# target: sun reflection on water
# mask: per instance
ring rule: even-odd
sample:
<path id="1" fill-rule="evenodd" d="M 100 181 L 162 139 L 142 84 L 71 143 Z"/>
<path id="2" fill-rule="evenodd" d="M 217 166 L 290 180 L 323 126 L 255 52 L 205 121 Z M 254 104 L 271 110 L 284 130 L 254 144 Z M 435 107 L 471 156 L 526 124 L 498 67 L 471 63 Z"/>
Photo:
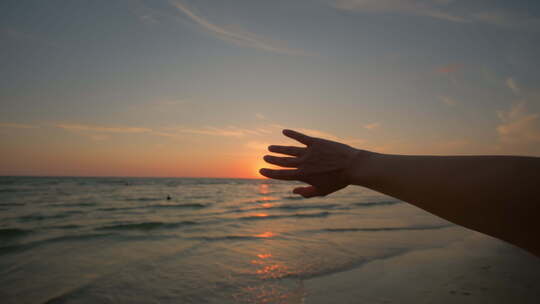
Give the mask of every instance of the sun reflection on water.
<path id="1" fill-rule="evenodd" d="M 269 189 L 269 184 L 260 184 L 258 188 L 258 193 L 261 194 L 268 194 L 270 192 Z"/>
<path id="2" fill-rule="evenodd" d="M 262 203 L 260 206 L 260 207 L 265 208 L 270 208 L 274 206 L 274 204 L 270 203 Z"/>
<path id="3" fill-rule="evenodd" d="M 282 249 L 283 249 L 282 238 L 275 238 L 283 232 L 279 227 L 268 227 L 266 221 L 254 221 L 251 227 L 251 236 L 259 238 L 262 243 L 257 242 L 251 244 L 264 244 L 263 247 L 252 247 L 246 248 L 249 252 L 245 271 L 257 279 L 252 285 L 243 287 L 238 293 L 233 296 L 238 303 L 303 303 L 305 295 L 302 279 L 298 279 L 299 275 L 298 270 L 294 263 L 290 264 L 290 258 L 283 254 Z M 273 208 L 280 205 L 282 203 L 279 197 L 270 196 L 272 192 L 270 188 L 271 184 L 264 183 L 258 185 L 257 192 L 258 197 L 242 209 L 246 211 L 252 211 L 245 215 L 252 218 L 265 218 L 275 216 Z M 273 228 L 277 228 L 280 233 L 276 232 Z"/>
<path id="4" fill-rule="evenodd" d="M 273 232 L 267 231 L 268 232 L 259 233 L 261 234 L 256 234 L 255 237 L 264 238 L 270 238 L 276 236 L 277 234 Z"/>

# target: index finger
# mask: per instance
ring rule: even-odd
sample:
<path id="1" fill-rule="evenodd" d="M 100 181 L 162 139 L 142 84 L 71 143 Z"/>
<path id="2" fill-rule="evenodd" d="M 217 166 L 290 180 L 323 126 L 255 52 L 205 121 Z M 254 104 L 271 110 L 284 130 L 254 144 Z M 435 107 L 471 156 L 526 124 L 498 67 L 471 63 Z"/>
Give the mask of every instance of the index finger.
<path id="1" fill-rule="evenodd" d="M 308 146 L 312 143 L 313 139 L 312 137 L 306 135 L 292 130 L 286 129 L 284 129 L 283 132 L 284 135 L 288 137 L 296 140 L 303 144 L 307 145 Z"/>

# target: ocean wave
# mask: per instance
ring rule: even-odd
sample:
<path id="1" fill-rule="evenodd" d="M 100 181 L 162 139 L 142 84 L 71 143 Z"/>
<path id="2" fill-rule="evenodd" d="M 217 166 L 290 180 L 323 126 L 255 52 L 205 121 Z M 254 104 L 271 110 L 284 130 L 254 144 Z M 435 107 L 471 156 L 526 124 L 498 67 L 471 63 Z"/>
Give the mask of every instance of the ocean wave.
<path id="1" fill-rule="evenodd" d="M 0 206 L 4 207 L 8 207 L 23 206 L 26 204 L 24 203 L 0 203 Z"/>
<path id="2" fill-rule="evenodd" d="M 204 204 L 194 203 L 190 203 L 186 204 L 157 204 L 144 206 L 130 207 L 112 207 L 95 209 L 99 211 L 104 211 L 108 212 L 113 211 L 121 211 L 134 210 L 147 209 L 158 208 L 156 209 L 163 208 L 171 208 L 173 209 L 178 208 L 182 209 L 183 208 L 199 209 L 207 207 L 208 206 Z"/>
<path id="3" fill-rule="evenodd" d="M 82 202 L 80 203 L 75 203 L 69 204 L 71 203 L 56 204 L 50 206 L 52 207 L 92 207 L 97 205 L 97 203 L 93 202 Z"/>
<path id="4" fill-rule="evenodd" d="M 286 196 L 282 197 L 282 199 L 287 200 L 303 200 L 306 198 L 302 198 L 304 197 L 297 195 L 299 196 Z"/>
<path id="5" fill-rule="evenodd" d="M 212 197 L 208 195 L 188 195 L 190 196 L 185 196 L 182 198 L 187 199 L 208 199 Z"/>
<path id="6" fill-rule="evenodd" d="M 245 235 L 228 235 L 224 236 L 205 236 L 191 237 L 186 239 L 193 240 L 199 240 L 212 242 L 215 241 L 239 241 L 254 240 L 261 239 L 261 237 Z"/>
<path id="7" fill-rule="evenodd" d="M 274 206 L 267 208 L 260 208 L 263 209 L 267 209 L 292 210 L 313 209 L 323 209 L 321 210 L 340 209 L 344 207 L 338 204 L 281 204 L 283 205 Z"/>
<path id="8" fill-rule="evenodd" d="M 4 189 L 0 189 L 0 193 L 13 193 L 20 192 L 24 191 L 24 189 L 20 189 L 6 188 L 2 188 Z"/>
<path id="9" fill-rule="evenodd" d="M 138 209 L 142 209 L 146 207 L 110 207 L 108 208 L 100 208 L 96 210 L 99 211 L 107 211 L 105 212 L 114 211 L 133 210 Z"/>
<path id="10" fill-rule="evenodd" d="M 330 215 L 330 212 L 326 212 L 312 213 L 303 213 L 289 214 L 267 215 L 255 215 L 251 216 L 241 217 L 240 220 L 267 220 L 271 219 L 290 218 L 309 218 L 326 217 Z"/>
<path id="11" fill-rule="evenodd" d="M 31 242 L 30 243 L 14 245 L 4 246 L 0 247 L 0 255 L 2 255 L 17 252 L 25 251 L 37 247 L 48 244 L 61 242 L 72 241 L 85 241 L 91 239 L 99 238 L 108 237 L 112 236 L 114 234 L 106 233 L 102 233 L 98 234 L 91 234 L 73 235 L 69 235 L 50 238 L 45 239 Z"/>
<path id="12" fill-rule="evenodd" d="M 33 232 L 32 230 L 28 230 L 15 228 L 2 228 L 4 229 L 0 229 L 0 239 L 10 239 L 22 237 L 27 235 Z"/>
<path id="13" fill-rule="evenodd" d="M 341 272 L 352 270 L 356 268 L 361 267 L 366 264 L 379 260 L 383 260 L 388 259 L 405 254 L 411 250 L 404 248 L 395 248 L 379 255 L 370 258 L 360 257 L 359 258 L 347 261 L 341 264 L 333 265 L 330 267 L 320 267 L 308 268 L 302 269 L 298 271 L 293 271 L 285 272 L 273 278 L 281 279 L 294 278 L 303 280 L 330 275 Z"/>
<path id="14" fill-rule="evenodd" d="M 198 224 L 192 221 L 183 221 L 181 222 L 174 222 L 170 223 L 164 222 L 154 222 L 132 223 L 122 224 L 100 227 L 94 230 L 142 230 L 146 231 L 158 229 L 169 229 L 176 228 L 184 226 L 190 226 Z"/>
<path id="15" fill-rule="evenodd" d="M 79 225 L 75 225 L 71 224 L 73 225 L 65 225 L 51 226 L 47 228 L 58 229 L 75 229 L 83 227 Z"/>
<path id="16" fill-rule="evenodd" d="M 116 236 L 115 242 L 122 241 L 144 240 L 147 241 L 157 241 L 169 238 L 176 238 L 176 236 L 153 236 L 149 239 L 147 236 L 135 235 L 130 236 L 128 235 L 121 235 L 111 231 L 109 232 L 91 233 L 67 235 L 43 239 L 22 244 L 0 246 L 0 255 L 23 252 L 29 250 L 39 247 L 56 243 L 69 242 L 85 242 L 89 240 L 111 238 Z"/>
<path id="17" fill-rule="evenodd" d="M 72 210 L 68 211 L 51 215 L 33 214 L 19 217 L 16 219 L 21 222 L 38 221 L 40 221 L 52 219 L 57 219 L 66 218 L 74 214 L 79 214 L 83 213 L 83 211 L 76 210 Z"/>
<path id="18" fill-rule="evenodd" d="M 292 217 L 303 218 L 323 217 L 326 217 L 330 215 L 332 213 L 328 212 L 320 212 L 320 213 L 302 214 L 296 214 L 292 215 Z"/>
<path id="19" fill-rule="evenodd" d="M 310 209 L 329 210 L 336 210 L 351 209 L 343 205 L 337 204 L 282 204 L 280 205 L 270 206 L 266 206 L 246 208 L 238 208 L 227 211 L 224 213 L 241 213 L 257 211 L 268 211 L 272 210 L 293 211 Z"/>
<path id="20" fill-rule="evenodd" d="M 442 229 L 454 226 L 455 225 L 434 225 L 430 226 L 419 226 L 397 227 L 385 227 L 363 228 L 326 228 L 315 231 L 317 232 L 371 232 L 394 231 L 398 231 L 421 230 L 431 230 Z"/>
<path id="21" fill-rule="evenodd" d="M 260 204 L 267 203 L 276 202 L 280 200 L 278 197 L 265 196 L 262 198 L 250 198 L 245 200 L 241 200 L 237 201 L 238 204 L 249 205 Z"/>
<path id="22" fill-rule="evenodd" d="M 190 203 L 186 204 L 159 204 L 147 206 L 147 208 L 203 208 L 208 207 L 204 204 L 196 203 Z"/>
<path id="23" fill-rule="evenodd" d="M 166 200 L 166 196 L 164 197 L 143 197 L 133 198 L 129 198 L 123 199 L 126 201 L 137 201 L 141 202 L 152 201 L 161 201 Z"/>

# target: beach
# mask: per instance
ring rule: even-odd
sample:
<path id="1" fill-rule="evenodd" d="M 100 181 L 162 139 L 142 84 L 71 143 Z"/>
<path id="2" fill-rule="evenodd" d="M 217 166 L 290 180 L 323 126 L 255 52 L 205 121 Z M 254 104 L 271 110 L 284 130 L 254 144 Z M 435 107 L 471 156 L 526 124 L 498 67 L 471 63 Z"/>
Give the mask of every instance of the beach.
<path id="1" fill-rule="evenodd" d="M 304 283 L 307 295 L 305 303 L 511 303 L 538 303 L 540 296 L 540 259 L 520 249 L 479 233 L 472 233 L 470 236 L 444 247 L 415 251 L 391 258 L 378 260 L 356 269 L 309 280 Z"/>
<path id="2" fill-rule="evenodd" d="M 295 183 L 264 180 L 232 179 L 142 178 L 67 178 L 1 177 L 0 182 L 0 295 L 3 303 L 459 303 L 537 303 L 540 287 L 540 259 L 508 244 L 452 224 L 401 201 L 360 187 L 349 187 L 331 196 L 306 200 L 290 193 Z"/>

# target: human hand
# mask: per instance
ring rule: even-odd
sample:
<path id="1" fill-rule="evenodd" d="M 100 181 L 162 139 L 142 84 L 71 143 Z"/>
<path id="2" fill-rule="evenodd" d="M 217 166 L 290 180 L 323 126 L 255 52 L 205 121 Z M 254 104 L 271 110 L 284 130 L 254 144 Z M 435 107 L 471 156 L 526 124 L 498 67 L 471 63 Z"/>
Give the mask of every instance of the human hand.
<path id="1" fill-rule="evenodd" d="M 284 180 L 298 180 L 309 184 L 311 186 L 294 188 L 293 192 L 307 198 L 317 196 L 325 196 L 341 189 L 351 184 L 349 171 L 352 163 L 355 158 L 361 151 L 344 144 L 319 138 L 311 137 L 295 131 L 284 129 L 283 134 L 307 146 L 306 147 L 284 146 L 272 145 L 267 148 L 271 152 L 288 155 L 293 157 L 280 157 L 269 155 L 264 155 L 264 160 L 271 164 L 294 169 L 279 169 L 277 170 L 264 168 L 259 171 L 262 175 L 270 178 Z"/>

